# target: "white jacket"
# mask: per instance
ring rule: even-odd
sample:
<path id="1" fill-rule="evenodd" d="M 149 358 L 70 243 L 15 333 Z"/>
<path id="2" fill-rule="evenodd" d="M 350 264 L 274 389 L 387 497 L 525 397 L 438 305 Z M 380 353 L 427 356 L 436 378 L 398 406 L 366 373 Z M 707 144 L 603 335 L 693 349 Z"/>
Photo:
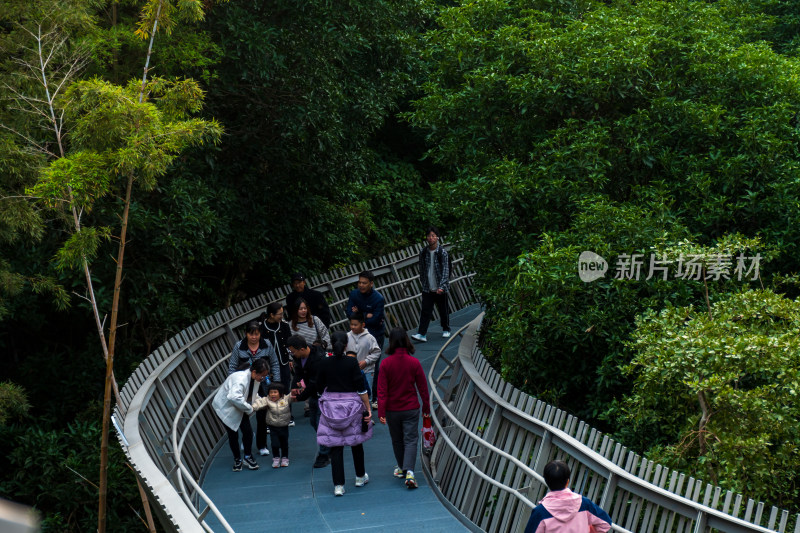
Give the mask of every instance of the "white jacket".
<path id="1" fill-rule="evenodd" d="M 252 403 L 257 397 L 259 386 L 258 381 L 254 385 L 252 394 L 248 401 L 246 397 L 251 378 L 251 370 L 246 369 L 230 374 L 218 390 L 212 403 L 213 408 L 224 424 L 232 430 L 237 431 L 241 423 L 243 414 L 251 414 L 253 410 Z"/>
<path id="2" fill-rule="evenodd" d="M 347 332 L 347 338 L 348 340 L 346 350 L 356 352 L 358 362 L 366 361 L 367 365 L 363 370 L 366 373 L 373 371 L 375 363 L 379 358 L 381 354 L 381 348 L 378 344 L 374 336 L 365 329 L 362 333 L 356 336 L 351 331 Z"/>

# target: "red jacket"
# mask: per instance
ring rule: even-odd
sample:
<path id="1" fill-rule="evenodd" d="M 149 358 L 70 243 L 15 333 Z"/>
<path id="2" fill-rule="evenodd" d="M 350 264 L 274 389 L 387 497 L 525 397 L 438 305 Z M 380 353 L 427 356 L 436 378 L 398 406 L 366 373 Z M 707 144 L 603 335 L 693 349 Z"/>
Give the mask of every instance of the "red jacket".
<path id="1" fill-rule="evenodd" d="M 429 395 L 426 378 L 420 362 L 403 348 L 398 348 L 394 354 L 388 356 L 381 362 L 378 377 L 378 411 L 379 417 L 385 417 L 387 411 L 405 411 L 419 408 L 418 392 L 422 399 L 422 414 L 430 414 Z"/>

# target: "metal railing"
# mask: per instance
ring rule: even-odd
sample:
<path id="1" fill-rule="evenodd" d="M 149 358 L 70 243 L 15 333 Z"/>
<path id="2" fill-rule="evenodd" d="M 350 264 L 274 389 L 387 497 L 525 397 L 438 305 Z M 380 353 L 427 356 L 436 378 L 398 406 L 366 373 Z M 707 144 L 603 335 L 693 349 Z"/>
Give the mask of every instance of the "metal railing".
<path id="1" fill-rule="evenodd" d="M 733 532 L 789 532 L 790 512 L 773 507 L 766 513 L 765 505 L 691 478 L 642 458 L 574 417 L 526 394 L 505 382 L 484 358 L 478 346 L 477 336 L 482 314 L 451 338 L 438 353 L 430 372 L 432 417 L 439 437 L 427 465 L 437 491 L 461 517 L 469 529 L 496 532 L 521 531 L 527 521 L 532 507 L 547 492 L 542 475 L 544 464 L 555 459 L 566 460 L 572 472 L 571 488 L 599 503 L 612 517 L 615 531 L 622 533 L 698 533 L 710 531 Z M 450 343 L 460 336 L 461 340 L 457 354 L 449 360 L 444 354 Z M 793 517 L 794 533 L 800 533 L 800 514 Z"/>
<path id="2" fill-rule="evenodd" d="M 240 339 L 243 325 L 257 317 L 270 302 L 283 300 L 292 287 L 287 285 L 230 307 L 194 324 L 169 340 L 141 363 L 120 392 L 122 401 L 115 409 L 119 442 L 147 492 L 155 513 L 163 527 L 169 531 L 210 531 L 205 519 L 211 512 L 227 531 L 233 531 L 200 486 L 208 461 L 224 442 L 225 430 L 210 405 L 214 393 L 227 376 L 226 362 L 233 344 Z M 324 293 L 329 303 L 333 320 L 332 328 L 345 329 L 344 304 L 361 271 L 371 269 L 376 277 L 375 286 L 386 299 L 385 312 L 388 327 L 415 328 L 419 317 L 420 287 L 417 268 L 419 247 L 409 247 L 386 256 L 308 279 L 308 285 Z M 454 257 L 448 302 L 454 311 L 474 301 L 470 285 L 472 274 L 464 270 L 462 258 Z"/>

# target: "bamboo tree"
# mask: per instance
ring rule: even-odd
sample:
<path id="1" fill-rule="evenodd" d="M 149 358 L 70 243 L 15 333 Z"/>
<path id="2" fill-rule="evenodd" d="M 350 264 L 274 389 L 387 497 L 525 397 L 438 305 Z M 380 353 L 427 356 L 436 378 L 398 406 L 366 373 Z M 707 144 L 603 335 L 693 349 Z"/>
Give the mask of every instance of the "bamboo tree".
<path id="1" fill-rule="evenodd" d="M 70 51 L 67 44 L 67 37 L 52 21 L 47 25 L 43 22 L 36 24 L 34 31 L 20 25 L 21 30 L 28 35 L 33 43 L 33 47 L 29 48 L 34 57 L 34 61 L 24 58 L 16 58 L 12 61 L 19 66 L 23 77 L 32 82 L 42 94 L 29 94 L 14 86 L 5 85 L 18 109 L 32 114 L 41 118 L 52 133 L 57 149 L 53 151 L 35 141 L 23 133 L 7 125 L 0 123 L 0 127 L 9 131 L 22 138 L 26 143 L 52 160 L 63 158 L 66 154 L 66 145 L 64 125 L 64 109 L 57 104 L 62 92 L 76 79 L 88 61 L 89 54 L 87 48 L 79 47 Z M 89 262 L 90 258 L 83 253 L 79 262 L 85 277 L 87 294 L 83 299 L 90 304 L 95 322 L 104 359 L 108 360 L 108 348 L 96 297 Z M 72 199 L 72 188 L 68 186 L 66 191 L 69 199 L 71 217 L 74 231 L 79 234 L 82 230 L 82 213 Z M 117 381 L 112 374 L 112 386 L 115 396 L 119 402 L 119 391 Z"/>
<path id="2" fill-rule="evenodd" d="M 166 173 L 172 160 L 187 147 L 217 140 L 222 132 L 218 122 L 188 118 L 201 109 L 203 93 L 192 80 L 173 81 L 148 77 L 154 39 L 159 26 L 168 32 L 179 18 L 195 20 L 203 16 L 200 2 L 182 2 L 179 9 L 165 0 L 154 0 L 145 5 L 137 35 L 151 38 L 142 79 L 122 87 L 97 79 L 72 83 L 63 98 L 69 105 L 62 108 L 61 114 L 56 113 L 57 94 L 47 93 L 49 119 L 57 135 L 59 150 L 29 193 L 42 199 L 51 207 L 67 207 L 72 216 L 74 231 L 56 256 L 61 266 L 83 266 L 106 360 L 100 464 L 98 531 L 106 531 L 108 440 L 112 390 L 116 389 L 113 369 L 127 232 L 134 182 L 146 189 L 153 189 L 158 177 Z M 102 240 L 112 235 L 109 228 L 85 227 L 80 216 L 91 211 L 97 200 L 113 193 L 115 177 L 124 178 L 124 198 L 118 242 L 114 288 L 107 346 L 103 333 L 92 285 L 89 264 L 96 254 Z M 71 120 L 71 147 L 62 144 L 64 120 Z M 64 81 L 59 91 L 68 85 Z"/>

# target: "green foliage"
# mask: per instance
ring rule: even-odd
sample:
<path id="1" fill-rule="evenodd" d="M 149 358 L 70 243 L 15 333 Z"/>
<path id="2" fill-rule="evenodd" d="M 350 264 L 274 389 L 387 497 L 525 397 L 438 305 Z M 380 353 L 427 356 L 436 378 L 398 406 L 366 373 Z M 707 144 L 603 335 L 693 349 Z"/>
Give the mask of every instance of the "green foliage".
<path id="1" fill-rule="evenodd" d="M 0 481 L 0 493 L 3 497 L 47 511 L 42 527 L 43 532 L 82 532 L 97 529 L 97 495 L 96 478 L 99 467 L 100 422 L 74 421 L 59 429 L 25 426 L 6 427 L 0 433 L 0 445 L 12 473 Z M 124 454 L 113 440 L 109 448 L 109 500 L 116 504 L 109 508 L 109 521 L 115 531 L 141 531 L 143 525 L 132 509 L 139 509 L 141 505 L 133 473 L 125 464 Z"/>
<path id="2" fill-rule="evenodd" d="M 158 29 L 170 34 L 178 23 L 182 21 L 194 22 L 204 19 L 204 3 L 200 0 L 147 0 L 141 10 L 140 20 L 135 35 L 143 39 L 150 37 L 156 20 L 158 24 Z"/>
<path id="3" fill-rule="evenodd" d="M 21 418 L 27 414 L 30 408 L 30 404 L 25 389 L 15 383 L 9 382 L 0 382 L 0 426 L 4 426 L 11 420 Z"/>
<path id="4" fill-rule="evenodd" d="M 90 262 L 96 257 L 98 248 L 101 244 L 101 240 L 107 240 L 111 237 L 110 228 L 85 228 L 81 232 L 72 234 L 65 242 L 63 246 L 56 252 L 55 264 L 60 271 L 68 268 L 77 269 L 83 266 L 83 260 Z"/>
<path id="5" fill-rule="evenodd" d="M 472 249 L 489 250 L 495 257 L 514 257 L 542 231 L 557 231 L 566 227 L 578 201 L 585 194 L 602 194 L 613 200 L 642 204 L 655 195 L 674 210 L 690 230 L 708 240 L 734 231 L 753 236 L 757 232 L 781 249 L 775 270 L 795 269 L 797 219 L 797 129 L 794 117 L 798 110 L 797 62 L 774 53 L 762 43 L 748 43 L 754 21 L 728 18 L 717 6 L 699 1 L 621 3 L 593 7 L 579 14 L 542 12 L 511 2 L 481 2 L 445 9 L 439 19 L 440 28 L 426 34 L 426 50 L 431 66 L 431 81 L 407 118 L 429 135 L 432 158 L 452 169 L 459 179 L 446 189 L 452 211 L 467 210 L 471 215 L 461 228 Z M 501 240 L 485 229 L 502 227 L 507 218 L 516 231 Z"/>
<path id="6" fill-rule="evenodd" d="M 637 319 L 635 332 L 629 346 L 635 352 L 632 361 L 623 370 L 635 380 L 633 390 L 622 402 L 622 419 L 631 434 L 649 438 L 658 433 L 666 444 L 655 451 L 653 457 L 681 470 L 746 494 L 785 506 L 795 504 L 798 495 L 797 474 L 800 469 L 800 411 L 797 397 L 800 392 L 800 341 L 796 335 L 800 323 L 800 303 L 765 290 L 739 292 L 712 305 L 713 319 L 704 310 L 693 307 L 668 307 L 659 313 L 649 310 Z"/>
<path id="7" fill-rule="evenodd" d="M 398 233 L 417 223 L 402 207 L 416 207 L 425 187 L 415 190 L 422 178 L 413 175 L 413 169 L 386 150 L 379 133 L 386 116 L 398 107 L 419 70 L 419 61 L 414 57 L 410 34 L 424 22 L 421 3 L 390 0 L 341 2 L 336 4 L 313 2 L 258 2 L 233 1 L 216 7 L 206 26 L 225 56 L 209 89 L 208 111 L 225 125 L 230 134 L 222 148 L 209 158 L 215 188 L 228 190 L 237 201 L 222 212 L 226 226 L 240 228 L 230 243 L 231 252 L 222 254 L 227 287 L 239 287 L 246 276 L 263 289 L 284 281 L 292 270 L 320 271 L 330 265 L 351 262 L 360 254 L 379 252 L 402 239 Z M 384 222 L 385 191 L 380 190 L 384 179 L 396 177 L 400 192 L 412 192 L 416 198 L 398 198 L 400 209 L 393 205 Z M 247 259 L 234 259 L 237 250 L 248 250 Z M 256 293 L 255 284 L 251 281 L 243 289 Z M 387 237 L 378 237 L 375 228 L 389 232 Z M 278 220 L 284 231 L 277 231 Z"/>
<path id="8" fill-rule="evenodd" d="M 39 182 L 28 193 L 41 199 L 51 208 L 64 208 L 78 212 L 91 212 L 96 202 L 111 192 L 115 185 L 120 188 L 119 178 L 133 175 L 144 189 L 153 189 L 157 178 L 165 174 L 176 157 L 189 147 L 218 140 L 222 128 L 214 121 L 187 118 L 189 114 L 199 110 L 202 102 L 202 92 L 194 81 L 188 80 L 171 81 L 155 78 L 147 85 L 147 98 L 140 103 L 137 97 L 140 85 L 132 82 L 126 89 L 98 79 L 74 83 L 64 95 L 69 102 L 68 117 L 74 124 L 71 140 L 75 150 L 47 166 Z M 57 261 L 60 268 L 68 265 L 79 266 L 96 255 L 100 239 L 110 236 L 109 228 L 78 228 L 57 253 Z"/>
<path id="9" fill-rule="evenodd" d="M 405 118 L 430 142 L 428 156 L 455 179 L 435 187 L 448 216 L 456 219 L 461 245 L 476 272 L 475 287 L 488 309 L 487 347 L 505 376 L 526 389 L 620 433 L 617 398 L 631 387 L 630 378 L 619 371 L 633 356 L 629 341 L 635 317 L 648 309 L 706 307 L 706 284 L 684 280 L 599 280 L 587 285 L 578 279 L 575 261 L 584 249 L 596 252 L 613 264 L 624 253 L 700 253 L 708 262 L 724 248 L 762 254 L 761 283 L 796 294 L 800 235 L 799 185 L 800 62 L 775 50 L 786 50 L 791 37 L 782 31 L 794 24 L 789 13 L 794 2 L 677 1 L 611 2 L 534 2 L 489 0 L 457 3 L 440 11 L 435 26 L 423 36 L 422 53 L 429 77 Z M 677 432 L 660 433 L 657 420 L 627 441 L 642 450 L 655 443 L 672 444 Z M 713 306 L 743 288 L 739 280 L 708 280 L 708 300 Z M 776 492 L 755 492 L 777 503 Z M 786 461 L 787 477 L 798 472 Z M 736 476 L 716 463 L 715 471 Z"/>
<path id="10" fill-rule="evenodd" d="M 502 264 L 494 272 L 497 280 L 481 289 L 481 296 L 491 303 L 490 349 L 507 380 L 524 385 L 526 389 L 542 399 L 556 403 L 584 417 L 597 420 L 626 386 L 617 367 L 629 357 L 623 342 L 628 338 L 632 317 L 650 307 L 659 307 L 668 302 L 680 303 L 695 301 L 703 289 L 703 283 L 670 279 L 663 281 L 658 275 L 647 282 L 648 264 L 643 267 L 640 279 L 613 279 L 615 261 L 621 249 L 628 253 L 654 254 L 658 243 L 676 242 L 688 234 L 663 207 L 654 205 L 650 209 L 587 199 L 582 212 L 578 213 L 572 226 L 564 231 L 542 236 L 540 245 L 510 262 L 501 275 Z M 591 250 L 607 259 L 612 268 L 605 278 L 586 284 L 578 277 L 577 266 L 578 256 L 585 250 Z"/>
<path id="11" fill-rule="evenodd" d="M 425 227 L 430 224 L 439 222 L 439 215 L 436 211 L 435 199 L 428 197 L 419 172 L 409 163 L 400 161 L 390 162 L 381 159 L 377 164 L 377 174 L 362 183 L 356 184 L 355 201 L 348 206 L 353 218 L 353 222 L 360 240 L 353 245 L 363 253 L 372 257 L 388 253 L 408 244 L 423 241 Z"/>

